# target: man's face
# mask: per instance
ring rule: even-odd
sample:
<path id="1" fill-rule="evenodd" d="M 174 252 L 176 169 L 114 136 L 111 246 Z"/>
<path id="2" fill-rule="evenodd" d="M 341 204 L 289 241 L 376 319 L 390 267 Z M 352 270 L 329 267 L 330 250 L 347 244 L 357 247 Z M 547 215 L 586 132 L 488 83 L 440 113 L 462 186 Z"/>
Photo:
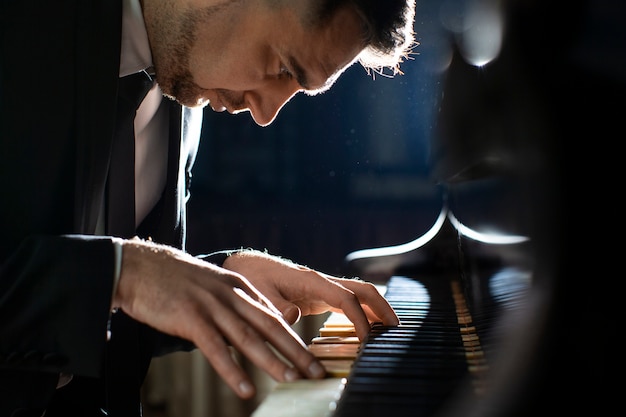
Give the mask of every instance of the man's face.
<path id="1" fill-rule="evenodd" d="M 144 12 L 158 81 L 165 94 L 188 106 L 211 106 L 213 110 L 234 113 L 248 110 L 257 124 L 264 126 L 270 124 L 284 104 L 299 91 L 314 94 L 328 89 L 340 74 L 353 63 L 363 48 L 360 36 L 360 22 L 357 14 L 349 9 L 339 11 L 326 28 L 314 30 L 304 27 L 296 14 L 289 8 L 269 9 L 264 1 L 254 0 L 227 1 L 221 0 L 180 0 L 175 3 L 162 0 L 144 0 Z"/>

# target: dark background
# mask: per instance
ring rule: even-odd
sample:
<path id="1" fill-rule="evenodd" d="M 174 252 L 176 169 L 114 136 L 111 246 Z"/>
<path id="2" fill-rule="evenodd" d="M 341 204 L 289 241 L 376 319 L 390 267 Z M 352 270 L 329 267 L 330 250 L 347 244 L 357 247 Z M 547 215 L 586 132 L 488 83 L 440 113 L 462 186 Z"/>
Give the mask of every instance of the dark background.
<path id="1" fill-rule="evenodd" d="M 401 66 L 405 74 L 390 78 L 368 75 L 358 63 L 347 70 L 330 91 L 314 98 L 299 94 L 285 106 L 271 126 L 264 128 L 256 126 L 248 113 L 233 116 L 206 111 L 202 140 L 196 162 L 189 206 L 188 250 L 195 254 L 228 248 L 251 247 L 267 250 L 330 273 L 343 273 L 345 256 L 353 250 L 404 243 L 421 235 L 432 225 L 440 209 L 440 190 L 433 172 L 443 166 L 452 174 L 465 166 L 476 144 L 504 146 L 503 153 L 516 164 L 530 167 L 537 162 L 532 156 L 518 152 L 524 141 L 544 147 L 544 134 L 550 141 L 550 163 L 558 170 L 557 198 L 563 202 L 558 215 L 566 229 L 593 233 L 594 227 L 575 227 L 582 219 L 619 218 L 619 214 L 592 216 L 589 208 L 603 207 L 609 179 L 619 178 L 621 152 L 612 149 L 621 139 L 626 73 L 626 38 L 624 34 L 624 2 L 619 0 L 577 1 L 568 3 L 515 0 L 507 2 L 514 9 L 508 30 L 512 29 L 507 57 L 497 57 L 495 64 L 474 69 L 447 93 L 449 106 L 463 117 L 448 126 L 457 141 L 442 148 L 437 126 L 452 49 L 465 27 L 471 6 L 500 3 L 494 0 L 421 0 L 417 2 L 415 30 L 419 43 L 412 57 Z M 543 119 L 554 125 L 536 135 L 523 119 Z M 482 101 L 476 101 L 476 88 L 484 92 Z M 484 210 L 487 217 L 494 218 L 497 210 Z M 480 200 L 468 200 L 481 210 Z M 506 60 L 512 55 L 518 60 L 513 64 Z M 586 241 L 578 236 L 571 241 Z M 508 65 L 510 70 L 497 70 Z"/>
<path id="2" fill-rule="evenodd" d="M 392 77 L 369 73 L 358 63 L 349 68 L 328 92 L 314 97 L 298 94 L 283 108 L 274 122 L 266 128 L 257 126 L 248 113 L 229 115 L 206 110 L 201 143 L 193 173 L 192 197 L 189 203 L 188 250 L 194 254 L 229 248 L 251 247 L 268 251 L 330 273 L 342 274 L 344 257 L 352 250 L 403 243 L 419 236 L 432 225 L 440 209 L 439 191 L 429 174 L 434 121 L 440 101 L 443 72 L 449 53 L 443 38 L 444 34 L 434 1 L 420 1 L 418 7 L 415 28 L 419 45 L 401 67 L 404 74 Z"/>

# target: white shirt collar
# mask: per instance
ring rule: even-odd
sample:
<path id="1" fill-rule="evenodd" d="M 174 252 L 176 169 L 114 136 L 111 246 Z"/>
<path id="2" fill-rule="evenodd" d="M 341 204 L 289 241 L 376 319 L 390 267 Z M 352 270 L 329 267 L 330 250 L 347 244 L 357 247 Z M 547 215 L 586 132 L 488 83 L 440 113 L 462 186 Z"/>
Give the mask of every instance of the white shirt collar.
<path id="1" fill-rule="evenodd" d="M 139 0 L 123 0 L 123 7 L 122 36 L 119 77 L 138 72 L 153 65 L 150 47 L 140 4 Z"/>

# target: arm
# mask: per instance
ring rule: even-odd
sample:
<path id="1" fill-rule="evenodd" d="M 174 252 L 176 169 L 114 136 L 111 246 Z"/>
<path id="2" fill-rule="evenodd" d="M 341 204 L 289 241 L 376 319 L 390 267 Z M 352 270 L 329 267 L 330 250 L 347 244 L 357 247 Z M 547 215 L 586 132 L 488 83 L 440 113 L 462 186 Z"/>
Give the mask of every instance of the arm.
<path id="1" fill-rule="evenodd" d="M 100 372 L 102 354 L 106 340 L 106 328 L 109 317 L 114 271 L 114 250 L 111 238 L 66 235 L 55 237 L 41 236 L 27 238 L 3 264 L 0 275 L 0 366 L 4 368 L 58 373 L 63 372 L 94 376 Z"/>

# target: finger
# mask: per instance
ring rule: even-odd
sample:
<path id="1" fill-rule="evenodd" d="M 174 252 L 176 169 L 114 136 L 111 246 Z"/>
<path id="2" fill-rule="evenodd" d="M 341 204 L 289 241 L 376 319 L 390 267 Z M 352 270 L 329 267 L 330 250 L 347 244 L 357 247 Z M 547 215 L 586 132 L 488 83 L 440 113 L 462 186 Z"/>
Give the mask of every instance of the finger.
<path id="1" fill-rule="evenodd" d="M 285 321 L 291 325 L 298 323 L 302 315 L 301 309 L 296 305 L 292 303 L 287 303 L 284 307 L 280 309 L 282 311 L 282 315 Z"/>
<path id="2" fill-rule="evenodd" d="M 242 288 L 231 288 L 229 292 L 222 294 L 221 298 L 211 297 L 191 308 L 191 314 L 187 314 L 188 320 L 184 330 L 193 336 L 191 339 L 202 352 L 214 369 L 237 395 L 245 399 L 253 397 L 257 390 L 247 374 L 233 357 L 227 342 L 229 342 L 256 365 L 278 381 L 293 380 L 298 378 L 300 374 L 293 370 L 271 351 L 263 339 L 244 319 L 236 310 L 242 310 L 241 305 L 255 304 L 266 314 L 277 315 L 273 311 L 256 301 Z M 210 312 L 205 309 L 207 305 L 211 306 Z"/>
<path id="3" fill-rule="evenodd" d="M 360 341 L 364 341 L 371 329 L 371 324 L 357 298 L 352 292 L 352 298 L 344 300 L 339 307 L 343 313 L 354 325 L 356 334 Z"/>
<path id="4" fill-rule="evenodd" d="M 311 378 L 322 378 L 326 372 L 315 356 L 309 352 L 306 345 L 290 326 L 278 315 L 274 314 L 260 305 L 252 303 L 246 304 L 238 303 L 237 308 L 240 315 L 247 318 L 247 322 L 237 321 L 229 324 L 230 329 L 239 328 L 234 332 L 233 339 L 228 339 L 256 365 L 265 371 L 278 381 L 290 381 L 301 377 L 301 375 Z M 265 341 L 269 342 L 271 346 L 293 365 L 293 367 L 281 360 Z"/>
<path id="5" fill-rule="evenodd" d="M 259 287 L 260 287 L 264 297 L 266 297 L 284 319 L 287 322 L 292 325 L 298 322 L 302 316 L 302 312 L 299 306 L 288 300 L 276 287 L 270 286 L 263 286 L 263 283 L 259 283 Z M 299 291 L 298 297 L 302 297 L 302 292 Z"/>
<path id="6" fill-rule="evenodd" d="M 301 271 L 308 272 L 316 275 L 311 279 L 298 281 L 302 286 L 298 290 L 304 300 L 309 300 L 322 297 L 325 304 L 335 311 L 339 311 L 346 315 L 354 325 L 358 337 L 363 341 L 371 329 L 370 322 L 380 321 L 387 325 L 397 325 L 399 320 L 395 312 L 373 284 L 358 280 L 339 278 L 304 267 L 299 267 Z M 304 294 L 312 294 L 308 298 Z"/>
<path id="7" fill-rule="evenodd" d="M 254 301 L 260 303 L 265 307 L 271 310 L 273 313 L 280 314 L 282 310 L 273 304 L 267 296 L 262 293 L 254 286 L 250 282 L 246 277 L 235 272 L 230 271 L 229 274 L 235 274 L 233 275 L 227 275 L 227 282 L 231 287 L 243 292 Z"/>
<path id="8" fill-rule="evenodd" d="M 357 297 L 360 303 L 366 306 L 365 311 L 371 321 L 379 321 L 388 326 L 394 326 L 399 324 L 399 318 L 394 310 L 385 298 L 381 295 L 376 286 L 371 283 L 353 279 L 335 278 L 334 280 L 352 291 Z"/>
<path id="9" fill-rule="evenodd" d="M 254 364 L 266 372 L 277 381 L 293 381 L 301 378 L 300 373 L 282 360 L 270 349 L 262 337 L 231 310 L 226 308 L 217 308 L 220 319 L 215 325 L 204 325 L 199 337 L 195 338 L 194 342 L 203 353 L 214 369 L 231 389 L 240 397 L 244 399 L 252 398 L 256 392 L 256 387 L 247 374 L 233 357 L 230 350 L 225 341 L 228 340 L 234 347 Z"/>
<path id="10" fill-rule="evenodd" d="M 193 341 L 214 369 L 221 377 L 228 386 L 242 399 L 248 399 L 253 397 L 256 393 L 256 388 L 254 384 L 247 374 L 233 358 L 230 350 L 221 334 L 212 326 L 203 325 L 203 330 L 197 333 L 198 335 Z"/>
<path id="11" fill-rule="evenodd" d="M 286 279 L 278 281 L 278 288 L 267 288 L 264 292 L 283 313 L 289 317 L 289 311 L 295 303 L 302 315 L 318 314 L 329 310 L 340 311 L 347 316 L 354 325 L 358 336 L 363 340 L 369 332 L 370 328 L 369 321 L 358 300 L 353 292 L 336 282 L 327 275 L 303 266 L 289 266 L 308 275 L 302 279 Z"/>
<path id="12" fill-rule="evenodd" d="M 370 323 L 362 307 L 358 298 L 354 292 L 332 279 L 326 278 L 316 284 L 316 290 L 318 294 L 323 294 L 325 303 L 337 311 L 341 311 L 354 325 L 356 333 L 360 340 L 364 340 L 367 336 L 371 328 Z"/>

